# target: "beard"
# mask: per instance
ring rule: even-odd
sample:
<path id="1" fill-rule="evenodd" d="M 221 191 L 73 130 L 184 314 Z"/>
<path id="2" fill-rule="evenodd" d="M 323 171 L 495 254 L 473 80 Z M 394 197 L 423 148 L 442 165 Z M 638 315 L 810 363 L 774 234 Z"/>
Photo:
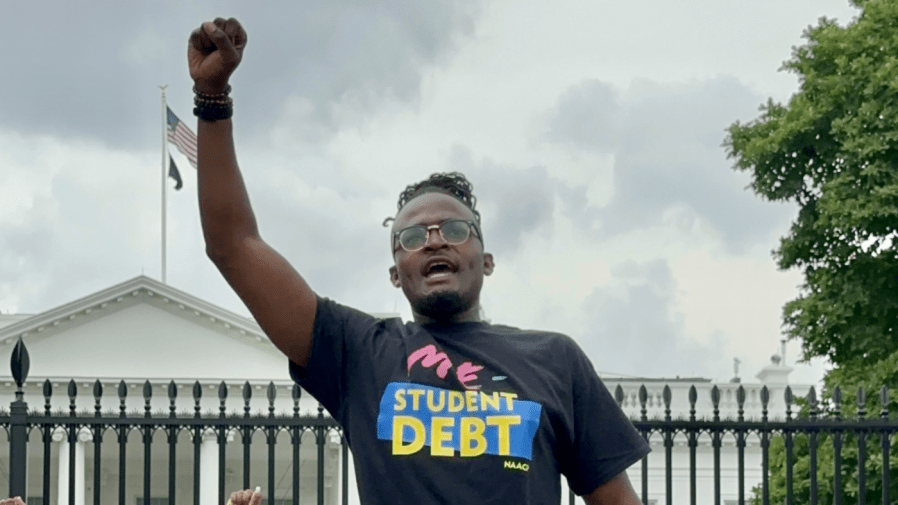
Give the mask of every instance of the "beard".
<path id="1" fill-rule="evenodd" d="M 450 319 L 457 314 L 465 310 L 464 303 L 459 293 L 455 292 L 435 292 L 420 300 L 417 308 L 417 312 L 422 315 L 438 321 L 445 321 Z"/>

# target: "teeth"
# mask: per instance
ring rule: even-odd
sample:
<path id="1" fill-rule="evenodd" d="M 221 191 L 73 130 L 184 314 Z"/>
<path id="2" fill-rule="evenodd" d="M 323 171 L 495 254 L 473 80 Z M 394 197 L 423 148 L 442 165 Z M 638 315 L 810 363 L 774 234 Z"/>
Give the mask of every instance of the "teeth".
<path id="1" fill-rule="evenodd" d="M 425 271 L 424 275 L 425 277 L 438 276 L 443 276 L 451 274 L 455 272 L 455 268 L 449 263 L 445 261 L 439 260 L 428 265 Z"/>
<path id="2" fill-rule="evenodd" d="M 453 272 L 452 266 L 447 263 L 442 262 L 438 262 L 433 264 L 429 267 L 426 275 L 429 276 L 447 275 Z"/>

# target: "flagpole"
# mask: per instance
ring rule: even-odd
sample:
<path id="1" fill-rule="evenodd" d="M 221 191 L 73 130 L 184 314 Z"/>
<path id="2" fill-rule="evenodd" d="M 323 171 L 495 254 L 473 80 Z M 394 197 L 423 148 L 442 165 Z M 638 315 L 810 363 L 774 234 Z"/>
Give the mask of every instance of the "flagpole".
<path id="1" fill-rule="evenodd" d="M 166 165 L 167 143 L 167 118 L 166 91 L 167 85 L 163 85 L 158 87 L 161 89 L 162 107 L 162 161 L 161 159 L 162 173 L 161 204 L 161 280 L 164 285 L 166 282 L 166 190 L 167 176 Z"/>

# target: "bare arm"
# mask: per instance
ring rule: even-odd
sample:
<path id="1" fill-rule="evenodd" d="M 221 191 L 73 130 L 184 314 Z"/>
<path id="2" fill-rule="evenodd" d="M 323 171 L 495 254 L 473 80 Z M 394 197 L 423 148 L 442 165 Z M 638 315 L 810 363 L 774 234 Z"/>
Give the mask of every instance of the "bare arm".
<path id="1" fill-rule="evenodd" d="M 592 493 L 583 497 L 585 502 L 589 505 L 640 505 L 641 503 L 634 490 L 625 471 L 596 488 Z"/>
<path id="2" fill-rule="evenodd" d="M 312 332 L 317 301 L 315 293 L 285 259 L 261 239 L 236 157 L 231 119 L 207 121 L 200 119 L 198 126 L 198 179 L 200 212 L 207 254 L 250 311 L 272 342 L 294 362 L 307 367 L 311 348 Z M 220 93 L 226 89 L 229 76 L 240 62 L 247 35 L 236 20 L 218 18 L 212 23 L 206 23 L 191 34 L 188 51 L 191 75 L 200 91 L 209 94 Z"/>

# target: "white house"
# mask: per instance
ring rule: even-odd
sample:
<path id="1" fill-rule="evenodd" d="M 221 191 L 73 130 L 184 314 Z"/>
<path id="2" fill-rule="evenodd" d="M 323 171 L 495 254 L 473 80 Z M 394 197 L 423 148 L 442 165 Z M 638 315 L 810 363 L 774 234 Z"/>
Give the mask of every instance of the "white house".
<path id="1" fill-rule="evenodd" d="M 285 358 L 270 342 L 255 322 L 147 277 L 141 276 L 38 314 L 0 314 L 0 355 L 8 357 L 20 336 L 27 346 L 31 364 L 25 388 L 25 398 L 32 410 L 44 411 L 43 383 L 48 379 L 53 387 L 51 400 L 54 410 L 69 410 L 68 383 L 73 380 L 77 387 L 76 410 L 93 412 L 96 404 L 92 391 L 97 380 L 103 385 L 102 410 L 119 412 L 120 404 L 117 389 L 122 380 L 128 386 L 127 410 L 144 412 L 143 386 L 147 380 L 152 386 L 151 410 L 169 413 L 168 386 L 173 381 L 177 387 L 176 411 L 194 413 L 193 385 L 198 381 L 202 390 L 201 411 L 219 413 L 218 389 L 222 381 L 229 386 L 226 411 L 243 413 L 242 387 L 248 382 L 252 386 L 251 412 L 268 414 L 267 386 L 272 382 L 276 389 L 275 411 L 293 414 L 292 387 Z M 673 417 L 688 416 L 688 388 L 694 384 L 698 390 L 697 415 L 709 417 L 711 381 L 704 379 L 604 379 L 611 392 L 620 384 L 625 392 L 624 409 L 633 418 L 639 418 L 638 388 L 644 383 L 648 391 L 648 417 L 663 416 L 662 388 L 668 383 L 673 390 Z M 60 430 L 52 439 L 50 496 L 43 496 L 42 445 L 39 434 L 33 431 L 29 443 L 29 505 L 67 505 L 70 446 Z M 758 374 L 758 382 L 741 384 L 747 390 L 746 417 L 760 417 L 759 390 L 765 383 L 771 390 L 770 416 L 783 415 L 782 394 L 790 368 L 773 363 Z M 75 448 L 75 505 L 94 503 L 94 446 L 90 434 L 83 431 Z M 114 431 L 108 430 L 101 445 L 100 499 L 102 505 L 118 504 L 119 474 L 119 448 Z M 203 436 L 200 451 L 200 495 L 203 505 L 218 502 L 219 445 L 214 435 Z M 143 441 L 136 429 L 129 436 L 126 455 L 126 502 L 143 505 Z M 169 455 L 165 432 L 156 431 L 152 445 L 151 504 L 167 503 Z M 281 433 L 276 444 L 274 504 L 287 504 L 291 496 L 292 459 L 289 434 Z M 176 454 L 179 485 L 175 502 L 193 504 L 193 449 L 188 432 L 181 432 Z M 316 503 L 317 448 L 312 433 L 305 434 L 301 446 L 301 503 Z M 325 503 L 336 504 L 340 498 L 341 447 L 338 435 L 331 434 L 325 446 Z M 648 458 L 650 500 L 664 504 L 664 449 L 657 435 L 650 440 L 654 451 Z M 676 440 L 673 477 L 675 503 L 688 503 L 688 450 L 682 437 Z M 226 490 L 243 487 L 243 449 L 239 435 L 233 436 L 226 447 Z M 251 485 L 266 486 L 268 457 L 264 434 L 256 433 L 251 446 Z M 699 459 L 700 504 L 712 503 L 710 439 L 701 439 Z M 723 454 L 724 497 L 727 503 L 736 498 L 735 443 L 726 438 Z M 748 441 L 746 490 L 760 482 L 760 451 L 756 436 Z M 722 383 L 721 417 L 736 416 L 735 390 L 740 384 Z M 15 387 L 8 368 L 0 369 L 0 408 L 5 408 L 13 399 Z M 318 415 L 318 403 L 305 393 L 298 404 L 302 415 Z M 0 440 L 0 469 L 9 468 L 7 440 Z M 639 491 L 641 476 L 638 463 L 629 473 Z M 350 462 L 350 503 L 358 503 Z M 796 394 L 804 394 L 808 387 L 796 387 Z"/>
<path id="2" fill-rule="evenodd" d="M 141 276 L 36 315 L 0 315 L 0 354 L 9 356 L 17 339 L 22 336 L 31 359 L 24 395 L 30 409 L 44 410 L 43 384 L 48 378 L 53 385 L 52 406 L 68 412 L 70 403 L 67 390 L 70 379 L 77 384 L 76 409 L 94 412 L 93 384 L 99 379 L 103 387 L 101 410 L 119 412 L 118 384 L 123 380 L 128 385 L 127 410 L 144 412 L 143 385 L 148 380 L 152 386 L 152 412 L 169 412 L 168 386 L 173 380 L 177 387 L 176 410 L 180 412 L 194 414 L 193 385 L 198 381 L 202 387 L 201 411 L 219 413 L 218 388 L 223 381 L 228 385 L 227 413 L 243 413 L 242 388 L 247 381 L 252 387 L 251 412 L 268 414 L 267 386 L 272 382 L 276 388 L 276 412 L 293 413 L 292 387 L 285 357 L 273 346 L 255 322 L 147 277 Z M 39 434 L 33 431 L 29 443 L 29 505 L 67 505 L 69 447 L 60 429 L 54 437 L 51 466 L 51 497 L 42 497 L 42 447 Z M 114 430 L 108 430 L 101 445 L 101 504 L 118 504 L 119 449 Z M 93 503 L 93 441 L 85 430 L 76 446 L 76 505 Z M 218 503 L 218 442 L 211 433 L 202 438 L 200 492 L 203 503 Z M 143 497 L 143 446 L 141 434 L 135 430 L 129 435 L 126 469 L 127 502 L 140 505 Z M 165 432 L 156 431 L 152 451 L 151 497 L 166 498 L 168 490 L 168 451 Z M 177 490 L 176 503 L 193 503 L 193 450 L 189 433 L 181 432 L 177 455 L 178 480 L 188 483 Z M 301 479 L 302 503 L 315 503 L 317 450 L 312 433 L 305 433 L 301 447 Z M 276 455 L 276 504 L 291 496 L 292 461 L 289 433 L 280 433 Z M 341 449 L 338 436 L 331 436 L 325 446 L 325 503 L 337 503 Z M 243 486 L 243 450 L 239 436 L 229 438 L 226 468 L 226 490 L 236 490 Z M 251 485 L 264 485 L 267 481 L 267 451 L 264 434 L 256 432 L 252 443 Z M 0 377 L 0 406 L 7 408 L 16 390 L 8 366 Z M 302 415 L 317 415 L 317 402 L 305 393 L 299 402 Z M 0 467 L 9 469 L 8 448 L 0 442 Z"/>

